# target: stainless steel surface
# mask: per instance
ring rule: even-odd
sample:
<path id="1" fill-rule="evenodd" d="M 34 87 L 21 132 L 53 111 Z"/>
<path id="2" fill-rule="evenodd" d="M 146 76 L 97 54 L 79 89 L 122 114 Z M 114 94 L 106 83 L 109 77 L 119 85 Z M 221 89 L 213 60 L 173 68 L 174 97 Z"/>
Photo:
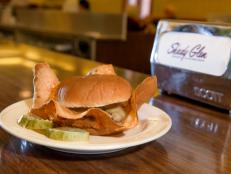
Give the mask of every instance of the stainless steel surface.
<path id="1" fill-rule="evenodd" d="M 46 34 L 38 32 L 21 31 L 16 33 L 16 40 L 21 43 L 24 43 L 32 45 L 50 49 L 58 52 L 71 54 L 77 56 L 85 58 L 94 60 L 95 58 L 96 52 L 95 54 L 96 46 L 96 40 L 91 38 L 82 36 L 77 37 L 65 36 L 64 35 L 60 36 L 55 34 Z"/>
<path id="2" fill-rule="evenodd" d="M 83 36 L 92 38 L 97 39 L 116 39 L 125 40 L 126 38 L 127 22 L 127 18 L 126 14 L 115 14 L 93 13 L 89 12 L 75 13 L 71 13 L 63 12 L 59 10 L 36 10 L 20 9 L 20 8 L 16 10 L 16 26 L 23 29 L 27 30 L 43 32 L 49 33 L 66 34 L 76 36 Z"/>
<path id="3" fill-rule="evenodd" d="M 6 24 L 0 23 L 0 36 L 19 42 L 30 44 L 36 46 L 43 47 L 60 52 L 74 55 L 89 59 L 96 60 L 96 40 L 125 40 L 127 36 L 127 18 L 126 14 L 103 14 L 86 12 L 78 13 L 67 13 L 60 10 L 47 10 L 42 9 L 38 10 L 32 10 L 21 8 L 16 8 L 16 24 Z"/>
<path id="4" fill-rule="evenodd" d="M 151 73 L 158 75 L 158 84 L 162 91 L 179 95 L 186 97 L 205 103 L 224 109 L 231 110 L 231 89 L 230 91 L 231 83 L 231 60 L 229 60 L 228 68 L 225 73 L 221 76 L 214 76 L 183 69 L 162 65 L 157 62 L 158 55 L 157 53 L 159 41 L 163 34 L 171 31 L 178 32 L 182 32 L 197 33 L 202 35 L 215 36 L 222 36 L 230 38 L 231 36 L 231 25 L 218 25 L 210 23 L 205 23 L 186 21 L 163 20 L 159 22 L 154 43 L 150 61 L 151 63 Z"/>

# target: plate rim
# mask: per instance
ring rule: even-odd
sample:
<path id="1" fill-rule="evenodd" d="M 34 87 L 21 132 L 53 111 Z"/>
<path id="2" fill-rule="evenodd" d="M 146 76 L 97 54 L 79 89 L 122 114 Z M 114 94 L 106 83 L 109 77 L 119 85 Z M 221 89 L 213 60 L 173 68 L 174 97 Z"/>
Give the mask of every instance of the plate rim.
<path id="1" fill-rule="evenodd" d="M 2 120 L 2 117 L 7 113 L 15 109 L 15 107 L 21 103 L 25 103 L 30 101 L 32 99 L 26 99 L 14 103 L 4 108 L 0 113 L 0 127 L 8 133 L 20 139 L 22 139 L 32 143 L 50 148 L 59 150 L 74 151 L 86 151 L 90 152 L 103 151 L 109 151 L 114 150 L 125 149 L 131 147 L 142 145 L 155 140 L 161 137 L 166 134 L 170 130 L 172 126 L 172 122 L 171 118 L 166 112 L 159 108 L 155 106 L 148 104 L 149 105 L 153 107 L 164 115 L 165 119 L 166 117 L 168 121 L 167 127 L 166 128 L 162 130 L 157 134 L 159 136 L 152 136 L 139 140 L 140 139 L 130 142 L 131 141 L 122 144 L 118 143 L 116 144 L 114 143 L 108 144 L 98 145 L 92 144 L 92 146 L 86 142 L 81 142 L 73 148 L 73 145 L 69 145 L 67 144 L 72 144 L 74 142 L 68 142 L 58 143 L 59 141 L 50 139 L 51 141 L 45 141 L 41 140 L 41 139 L 37 141 L 30 138 L 31 137 L 26 137 L 26 138 L 21 136 L 14 131 L 13 131 L 8 128 L 7 127 Z M 39 134 L 38 133 L 31 130 L 27 130 L 37 134 Z M 54 143 L 53 142 L 53 141 L 57 141 L 57 143 Z M 26 129 L 24 128 L 23 128 L 21 129 Z M 88 144 L 88 146 L 85 145 Z M 65 146 L 63 145 L 66 144 Z"/>

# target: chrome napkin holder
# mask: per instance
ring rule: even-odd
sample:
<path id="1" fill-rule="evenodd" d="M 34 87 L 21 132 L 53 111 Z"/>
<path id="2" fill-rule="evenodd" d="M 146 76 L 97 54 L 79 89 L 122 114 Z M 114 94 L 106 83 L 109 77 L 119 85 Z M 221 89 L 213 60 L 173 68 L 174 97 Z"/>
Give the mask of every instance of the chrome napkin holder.
<path id="1" fill-rule="evenodd" d="M 158 79 L 158 86 L 162 92 L 166 92 L 171 94 L 175 94 L 195 100 L 214 106 L 227 110 L 228 110 L 231 115 L 231 37 L 231 25 L 220 25 L 216 24 L 187 21 L 169 20 L 161 20 L 158 24 L 150 60 L 151 66 L 151 75 L 157 75 Z"/>

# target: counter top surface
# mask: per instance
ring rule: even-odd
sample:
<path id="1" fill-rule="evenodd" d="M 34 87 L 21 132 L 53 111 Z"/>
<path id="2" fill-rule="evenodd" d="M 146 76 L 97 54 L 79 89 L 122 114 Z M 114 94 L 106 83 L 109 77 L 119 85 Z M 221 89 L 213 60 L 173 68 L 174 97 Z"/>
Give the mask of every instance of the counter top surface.
<path id="1" fill-rule="evenodd" d="M 121 174 L 138 173 L 146 174 L 161 173 L 207 173 L 211 174 L 220 173 L 231 173 L 231 122 L 227 113 L 216 110 L 207 106 L 203 106 L 196 103 L 171 96 L 160 95 L 153 100 L 153 104 L 168 113 L 171 117 L 173 124 L 171 130 L 164 136 L 154 141 L 141 146 L 114 153 L 101 155 L 85 155 L 71 154 L 55 151 L 42 146 L 36 145 L 17 138 L 0 129 L 0 173 L 8 173 L 6 174 L 20 173 L 24 174 L 31 173 L 35 174 L 40 173 L 52 174 L 61 173 L 97 173 L 102 174 L 117 173 Z M 0 110 L 15 102 L 32 96 L 32 69 L 35 63 L 44 61 L 50 64 L 60 78 L 63 79 L 71 75 L 83 75 L 91 68 L 99 64 L 99 63 L 52 52 L 42 49 L 21 45 L 1 44 L 0 51 L 0 91 Z M 118 74 L 126 78 L 135 86 L 143 80 L 147 75 L 128 70 L 117 68 Z"/>

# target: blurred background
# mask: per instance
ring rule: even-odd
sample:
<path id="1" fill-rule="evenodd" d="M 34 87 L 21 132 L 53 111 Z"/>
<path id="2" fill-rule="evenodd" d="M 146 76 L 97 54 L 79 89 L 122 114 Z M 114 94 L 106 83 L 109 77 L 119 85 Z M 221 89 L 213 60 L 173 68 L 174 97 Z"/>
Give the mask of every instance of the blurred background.
<path id="1" fill-rule="evenodd" d="M 160 19 L 173 19 L 229 23 L 231 20 L 231 0 L 167 0 L 0 0 L 0 38 L 11 40 L 17 43 L 24 43 L 49 49 L 55 51 L 105 63 L 111 63 L 117 66 L 130 69 L 141 72 L 150 73 L 150 65 L 149 61 L 157 24 Z"/>

